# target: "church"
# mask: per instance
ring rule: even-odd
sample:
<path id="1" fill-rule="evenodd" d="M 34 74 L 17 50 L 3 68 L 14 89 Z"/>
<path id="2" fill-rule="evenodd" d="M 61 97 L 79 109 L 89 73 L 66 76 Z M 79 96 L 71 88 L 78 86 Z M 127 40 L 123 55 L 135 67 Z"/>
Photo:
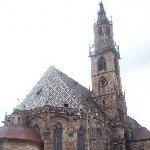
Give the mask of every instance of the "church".
<path id="1" fill-rule="evenodd" d="M 11 115 L 5 115 L 4 126 L 0 128 L 0 150 L 150 150 L 150 132 L 127 114 L 127 110 L 125 96 L 124 92 L 122 92 L 119 61 L 120 57 L 119 47 L 115 43 L 113 37 L 113 22 L 108 20 L 102 1 L 99 5 L 98 17 L 93 27 L 94 31 L 94 44 L 89 47 L 89 56 L 91 60 L 91 75 L 92 91 L 86 88 L 53 66 L 50 66 L 48 69 L 26 97 L 20 105 L 16 106 Z"/>

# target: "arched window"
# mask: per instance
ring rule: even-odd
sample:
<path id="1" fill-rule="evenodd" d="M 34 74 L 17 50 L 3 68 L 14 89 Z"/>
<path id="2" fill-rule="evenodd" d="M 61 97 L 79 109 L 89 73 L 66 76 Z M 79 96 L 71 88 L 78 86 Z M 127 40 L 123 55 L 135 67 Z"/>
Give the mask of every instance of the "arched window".
<path id="1" fill-rule="evenodd" d="M 85 150 L 85 131 L 83 127 L 81 126 L 77 131 L 77 150 Z"/>
<path id="2" fill-rule="evenodd" d="M 110 27 L 108 25 L 106 28 L 106 35 L 108 36 L 110 33 Z"/>
<path id="3" fill-rule="evenodd" d="M 102 139 L 101 138 L 101 132 L 100 128 L 96 128 L 96 140 Z"/>
<path id="4" fill-rule="evenodd" d="M 40 134 L 40 129 L 38 125 L 36 123 L 33 127 L 33 128 L 36 132 L 36 133 Z"/>
<path id="5" fill-rule="evenodd" d="M 100 71 L 106 69 L 106 59 L 104 57 L 100 57 L 98 60 L 98 71 Z"/>
<path id="6" fill-rule="evenodd" d="M 54 150 L 62 150 L 62 124 L 61 123 L 57 123 L 54 128 L 54 134 L 53 136 L 54 140 Z"/>

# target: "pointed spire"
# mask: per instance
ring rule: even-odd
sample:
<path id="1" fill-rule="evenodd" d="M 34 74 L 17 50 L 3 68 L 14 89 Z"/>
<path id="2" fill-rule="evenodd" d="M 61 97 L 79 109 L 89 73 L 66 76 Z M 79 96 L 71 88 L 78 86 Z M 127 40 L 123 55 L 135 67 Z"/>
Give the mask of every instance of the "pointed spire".
<path id="1" fill-rule="evenodd" d="M 98 15 L 104 16 L 105 14 L 106 16 L 106 13 L 104 9 L 104 7 L 102 2 L 102 0 L 99 4 L 100 9 L 99 10 Z"/>
<path id="2" fill-rule="evenodd" d="M 99 3 L 99 5 L 98 18 L 97 23 L 104 24 L 102 23 L 106 24 L 110 24 L 110 23 L 106 15 L 106 14 L 102 1 Z"/>

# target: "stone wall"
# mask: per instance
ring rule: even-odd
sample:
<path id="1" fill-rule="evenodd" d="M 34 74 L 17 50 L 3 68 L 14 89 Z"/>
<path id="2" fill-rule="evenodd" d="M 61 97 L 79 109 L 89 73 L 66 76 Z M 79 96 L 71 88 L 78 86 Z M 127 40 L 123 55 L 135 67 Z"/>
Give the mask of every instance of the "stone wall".
<path id="1" fill-rule="evenodd" d="M 101 147 L 101 150 L 109 150 L 111 139 L 112 133 L 110 129 L 105 123 L 102 118 L 90 116 L 87 119 L 87 114 L 84 114 L 81 110 L 77 112 L 81 115 L 77 115 L 77 113 L 72 110 L 71 112 L 71 110 L 67 112 L 62 112 L 61 109 L 57 108 L 50 108 L 53 109 L 49 112 L 42 112 L 42 108 L 40 113 L 34 113 L 34 110 L 28 111 L 26 118 L 27 123 L 26 125 L 34 128 L 35 125 L 38 125 L 41 137 L 44 142 L 44 150 L 53 150 L 54 148 L 54 135 L 55 125 L 59 122 L 62 126 L 62 149 L 65 150 L 77 150 L 77 132 L 80 127 L 83 127 L 85 131 L 85 145 L 86 149 L 90 148 L 90 150 L 97 150 L 98 147 Z M 96 132 L 97 128 L 99 130 L 98 137 Z"/>

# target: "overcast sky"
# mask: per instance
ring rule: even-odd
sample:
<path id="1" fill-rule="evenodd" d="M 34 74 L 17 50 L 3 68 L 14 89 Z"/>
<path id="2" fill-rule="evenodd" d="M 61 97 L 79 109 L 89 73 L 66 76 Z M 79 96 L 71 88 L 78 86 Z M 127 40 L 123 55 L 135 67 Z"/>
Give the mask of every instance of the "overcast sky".
<path id="1" fill-rule="evenodd" d="M 52 0 L 0 0 L 0 72 L 0 121 L 4 120 L 4 116 L 5 112 L 11 113 L 12 109 L 18 104 L 17 99 L 23 100 L 50 65 L 53 65 L 83 85 L 88 88 L 91 84 L 90 79 L 90 60 L 88 56 L 89 49 L 88 48 L 89 43 L 93 44 L 93 30 L 94 16 L 96 19 L 96 14 L 98 7 L 99 0 Z M 113 18 L 114 32 L 114 39 L 120 47 L 121 58 L 120 62 L 122 82 L 123 89 L 126 93 L 126 99 L 128 110 L 128 114 L 135 119 L 142 125 L 150 129 L 150 87 L 149 89 L 150 81 L 150 27 L 150 0 L 103 0 L 104 5 L 108 18 Z"/>

